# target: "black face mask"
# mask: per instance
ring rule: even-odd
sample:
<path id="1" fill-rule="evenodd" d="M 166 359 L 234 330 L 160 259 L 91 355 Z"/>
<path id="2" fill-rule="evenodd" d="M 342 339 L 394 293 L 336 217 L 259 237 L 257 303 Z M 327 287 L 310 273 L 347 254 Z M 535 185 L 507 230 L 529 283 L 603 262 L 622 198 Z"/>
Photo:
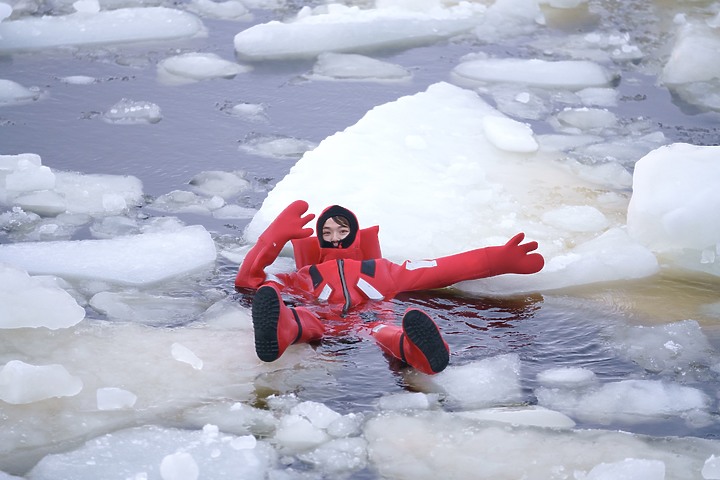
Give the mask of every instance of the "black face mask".
<path id="1" fill-rule="evenodd" d="M 334 204 L 333 206 L 329 207 L 319 216 L 316 227 L 317 235 L 321 248 L 349 248 L 355 240 L 359 227 L 356 216 L 352 212 L 345 208 Z M 322 230 L 326 221 L 334 216 L 340 216 L 344 217 L 348 220 L 350 232 L 346 237 L 339 242 L 339 246 L 335 247 L 332 242 L 325 241 L 322 237 Z"/>

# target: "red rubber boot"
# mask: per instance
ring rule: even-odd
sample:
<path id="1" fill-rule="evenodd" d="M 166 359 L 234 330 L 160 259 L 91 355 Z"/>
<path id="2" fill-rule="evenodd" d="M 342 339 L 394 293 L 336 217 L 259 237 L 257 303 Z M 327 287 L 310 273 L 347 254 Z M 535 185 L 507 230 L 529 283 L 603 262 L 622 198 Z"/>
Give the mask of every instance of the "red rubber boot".
<path id="1" fill-rule="evenodd" d="M 282 300 L 279 292 L 275 286 L 265 285 L 258 289 L 253 299 L 252 308 L 252 315 L 255 338 L 255 347 L 258 358 L 263 361 L 270 362 L 277 360 L 291 344 L 300 343 L 306 343 L 321 339 L 325 330 L 322 321 L 305 308 L 288 308 Z"/>
<path id="2" fill-rule="evenodd" d="M 431 318 L 422 311 L 410 308 L 404 315 L 402 321 L 402 327 L 381 324 L 373 328 L 371 333 L 380 347 L 388 354 L 403 361 L 420 372 L 431 375 L 443 371 L 449 363 L 449 347 L 442 337 L 438 328 Z"/>

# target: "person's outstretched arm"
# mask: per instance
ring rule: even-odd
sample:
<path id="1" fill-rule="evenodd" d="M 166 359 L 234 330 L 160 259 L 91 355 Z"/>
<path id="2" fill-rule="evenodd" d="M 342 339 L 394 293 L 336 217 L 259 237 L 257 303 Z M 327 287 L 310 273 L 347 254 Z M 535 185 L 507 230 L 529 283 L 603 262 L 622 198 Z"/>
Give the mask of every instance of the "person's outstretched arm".
<path id="1" fill-rule="evenodd" d="M 394 282 L 397 292 L 424 290 L 448 287 L 458 282 L 483 278 L 509 273 L 522 274 L 531 274 L 540 271 L 544 265 L 544 259 L 541 254 L 534 252 L 538 247 L 538 243 L 533 241 L 522 244 L 524 233 L 518 233 L 504 245 L 487 247 L 445 257 L 417 262 L 406 262 L 393 268 L 389 274 Z"/>
<path id="2" fill-rule="evenodd" d="M 248 252 L 239 269 L 235 282 L 235 288 L 257 288 L 265 282 L 266 276 L 264 269 L 275 261 L 285 244 L 290 240 L 308 237 L 313 234 L 313 228 L 304 226 L 314 218 L 314 214 L 304 215 L 309 207 L 308 203 L 302 200 L 297 200 L 284 209 L 260 236 L 255 246 Z"/>

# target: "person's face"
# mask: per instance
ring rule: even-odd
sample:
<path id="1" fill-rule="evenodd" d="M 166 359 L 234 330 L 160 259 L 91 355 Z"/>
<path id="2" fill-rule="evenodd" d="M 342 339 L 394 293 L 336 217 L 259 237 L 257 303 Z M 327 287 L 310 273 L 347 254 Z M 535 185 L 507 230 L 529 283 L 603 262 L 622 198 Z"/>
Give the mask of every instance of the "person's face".
<path id="1" fill-rule="evenodd" d="M 334 247 L 338 247 L 340 242 L 347 237 L 351 230 L 348 227 L 340 225 L 331 218 L 329 218 L 324 224 L 322 231 L 322 237 L 324 241 L 332 243 Z"/>

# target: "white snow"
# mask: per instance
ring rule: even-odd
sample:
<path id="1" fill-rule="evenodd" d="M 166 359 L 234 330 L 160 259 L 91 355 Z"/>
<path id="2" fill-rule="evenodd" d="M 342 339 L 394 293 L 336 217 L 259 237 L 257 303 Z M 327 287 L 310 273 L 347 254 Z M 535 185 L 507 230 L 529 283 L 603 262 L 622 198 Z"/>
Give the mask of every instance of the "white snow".
<path id="1" fill-rule="evenodd" d="M 56 47 L 107 44 L 188 38 L 205 35 L 205 27 L 197 17 L 187 12 L 163 7 L 148 7 L 146 8 L 122 8 L 114 10 L 106 10 L 95 13 L 84 11 L 62 16 L 27 17 L 16 20 L 7 20 L 0 23 L 0 53 L 8 53 L 17 51 L 36 50 Z"/>

